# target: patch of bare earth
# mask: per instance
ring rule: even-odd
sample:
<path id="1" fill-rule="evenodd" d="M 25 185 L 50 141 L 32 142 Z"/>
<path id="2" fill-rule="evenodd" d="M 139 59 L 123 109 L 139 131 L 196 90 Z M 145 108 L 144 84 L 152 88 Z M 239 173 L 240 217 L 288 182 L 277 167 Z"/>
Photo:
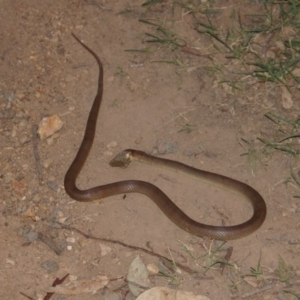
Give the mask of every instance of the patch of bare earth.
<path id="1" fill-rule="evenodd" d="M 155 276 L 151 277 L 151 286 L 167 285 L 205 295 L 212 300 L 235 299 L 254 291 L 253 299 L 293 299 L 279 297 L 284 289 L 294 289 L 300 277 L 299 200 L 293 197 L 297 192 L 296 187 L 283 184 L 290 175 L 289 158 L 281 153 L 257 163 L 254 172 L 242 155 L 246 150 L 240 144 L 242 137 L 258 146 L 257 136 L 270 134 L 269 122 L 263 115 L 270 111 L 284 113 L 276 87 L 264 84 L 250 85 L 242 92 L 234 94 L 227 87 L 217 84 L 216 77 L 205 68 L 212 63 L 207 58 L 183 52 L 177 52 L 185 66 L 177 67 L 171 64 L 153 63 L 164 55 L 168 58 L 168 49 L 147 54 L 123 50 L 147 47 L 140 42 L 148 26 L 137 21 L 146 13 L 141 4 L 145 1 L 52 1 L 33 1 L 0 0 L 1 38 L 0 55 L 0 103 L 1 107 L 0 130 L 0 289 L 1 299 L 26 299 L 19 292 L 41 300 L 55 279 L 69 274 L 80 280 L 94 278 L 99 274 L 122 279 L 111 281 L 106 288 L 116 290 L 123 300 L 128 290 L 124 280 L 131 262 L 138 253 L 145 263 L 161 264 L 158 258 L 138 250 L 87 238 L 74 231 L 58 227 L 56 220 L 92 236 L 116 240 L 137 247 L 142 247 L 168 257 L 199 272 L 196 276 L 187 272 L 174 273 L 172 278 Z M 64 176 L 76 153 L 81 141 L 89 111 L 96 92 L 98 69 L 94 58 L 73 39 L 71 32 L 75 33 L 100 56 L 104 64 L 104 98 L 97 125 L 97 133 L 92 151 L 78 181 L 80 187 L 85 188 L 126 179 L 140 179 L 157 185 L 180 207 L 190 216 L 201 222 L 217 225 L 230 225 L 242 222 L 251 216 L 251 207 L 235 195 L 176 173 L 141 164 L 135 163 L 125 170 L 110 168 L 108 162 L 123 149 L 134 148 L 156 154 L 162 142 L 175 151 L 162 157 L 177 160 L 192 166 L 225 175 L 247 183 L 259 191 L 266 201 L 268 212 L 266 220 L 260 229 L 248 237 L 227 243 L 224 248 L 233 247 L 230 265 L 221 273 L 218 265 L 213 266 L 204 275 L 205 267 L 210 263 L 209 256 L 211 250 L 216 248 L 216 242 L 194 237 L 179 228 L 168 220 L 150 200 L 139 194 L 121 195 L 89 203 L 79 203 L 66 196 L 63 185 Z M 37 141 L 43 179 L 40 185 L 33 148 L 32 126 L 39 123 L 42 117 L 57 114 L 64 123 L 63 128 L 51 138 Z M 189 15 L 182 14 L 174 26 L 200 49 L 210 49 L 210 40 L 191 29 Z M 96 294 L 61 296 L 54 295 L 52 299 L 104 299 L 106 293 L 100 289 Z M 250 273 L 250 267 L 257 268 L 261 253 L 262 276 L 246 281 L 242 276 Z M 285 275 L 293 274 L 287 281 L 278 274 L 279 257 L 294 270 L 287 269 Z M 35 234 L 46 235 L 61 251 L 60 256 L 40 238 L 35 239 Z M 164 20 L 168 8 L 162 5 L 154 12 Z M 293 111 L 287 111 L 291 119 L 297 115 L 299 103 L 294 101 Z M 235 2 L 219 1 L 226 12 Z M 267 285 L 267 290 L 259 290 Z"/>

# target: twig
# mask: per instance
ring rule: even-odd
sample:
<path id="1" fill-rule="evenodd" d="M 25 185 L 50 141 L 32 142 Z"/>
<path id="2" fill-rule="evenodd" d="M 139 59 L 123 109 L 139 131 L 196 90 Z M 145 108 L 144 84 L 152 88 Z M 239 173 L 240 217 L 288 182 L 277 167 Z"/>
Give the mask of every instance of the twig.
<path id="1" fill-rule="evenodd" d="M 64 280 L 70 275 L 68 274 L 66 275 L 62 278 L 61 279 L 57 278 L 56 278 L 52 284 L 52 287 L 56 287 L 54 286 L 59 285 L 64 282 Z M 49 300 L 52 296 L 55 293 L 50 293 L 49 291 L 43 299 L 44 300 Z M 29 296 L 22 292 L 20 292 L 21 295 L 31 300 L 35 300 L 35 299 Z"/>
<path id="2" fill-rule="evenodd" d="M 233 251 L 233 247 L 231 245 L 227 250 L 225 257 L 224 255 L 224 260 L 229 261 L 231 257 Z M 220 266 L 221 276 L 223 273 L 224 269 L 226 265 L 225 263 L 221 263 Z"/>
<path id="3" fill-rule="evenodd" d="M 262 293 L 273 288 L 274 285 L 273 284 L 270 284 L 266 285 L 260 288 L 255 289 L 249 292 L 245 293 L 242 295 L 242 299 L 248 298 L 260 293 Z"/>
<path id="4" fill-rule="evenodd" d="M 42 185 L 43 181 L 42 169 L 40 161 L 40 158 L 37 145 L 37 131 L 38 127 L 37 125 L 33 125 L 32 128 L 32 137 L 33 151 L 33 155 L 36 162 L 36 168 L 39 181 L 39 184 Z"/>
<path id="5" fill-rule="evenodd" d="M 36 300 L 35 299 L 27 295 L 22 292 L 20 292 L 20 294 L 28 299 L 32 300 Z"/>
<path id="6" fill-rule="evenodd" d="M 62 249 L 55 244 L 52 239 L 40 232 L 38 232 L 38 236 L 39 240 L 46 244 L 46 245 L 58 255 L 61 255 L 62 251 Z"/>
<path id="7" fill-rule="evenodd" d="M 159 258 L 167 261 L 171 263 L 173 263 L 174 262 L 170 259 L 164 256 L 154 252 L 141 247 L 129 245 L 120 241 L 104 238 L 95 237 L 87 234 L 74 227 L 57 222 L 62 228 L 69 230 L 74 231 L 88 239 L 91 239 L 120 245 L 127 248 L 135 250 L 138 250 L 148 254 Z M 189 273 L 196 273 L 198 272 L 186 266 L 179 263 L 175 262 L 177 266 L 181 268 L 183 270 Z"/>
<path id="8" fill-rule="evenodd" d="M 59 279 L 60 278 L 56 278 L 52 284 L 52 287 L 54 287 L 58 285 L 62 284 L 69 275 L 70 274 L 66 274 L 63 278 Z M 53 295 L 55 294 L 51 292 L 47 292 L 46 296 L 42 299 L 45 300 L 49 300 L 52 296 Z"/>
<path id="9" fill-rule="evenodd" d="M 199 50 L 192 48 L 188 46 L 182 46 L 181 49 L 182 52 L 188 53 L 196 56 L 207 57 L 211 58 L 211 54 L 202 54 Z"/>

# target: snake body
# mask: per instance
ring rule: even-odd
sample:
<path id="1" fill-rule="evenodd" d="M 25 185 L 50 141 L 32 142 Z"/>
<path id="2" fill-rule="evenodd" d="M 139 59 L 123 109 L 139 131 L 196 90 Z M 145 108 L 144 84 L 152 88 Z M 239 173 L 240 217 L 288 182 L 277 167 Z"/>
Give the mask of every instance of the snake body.
<path id="1" fill-rule="evenodd" d="M 189 217 L 179 208 L 157 187 L 147 182 L 138 180 L 127 180 L 94 187 L 86 190 L 80 190 L 76 185 L 76 180 L 88 156 L 94 140 L 98 115 L 102 100 L 103 90 L 103 66 L 99 57 L 73 34 L 74 38 L 89 52 L 93 55 L 97 62 L 99 67 L 98 88 L 92 107 L 89 114 L 83 139 L 76 156 L 65 176 L 64 184 L 67 194 L 72 198 L 78 201 L 86 202 L 115 195 L 127 193 L 141 193 L 152 199 L 166 216 L 179 227 L 188 232 L 197 236 L 203 237 L 207 237 L 219 240 L 231 240 L 241 238 L 250 234 L 257 230 L 265 220 L 266 214 L 266 205 L 263 198 L 255 189 L 244 183 L 222 175 L 194 168 L 176 161 L 155 157 L 147 154 L 141 151 L 129 149 L 122 152 L 111 161 L 110 165 L 115 167 L 127 167 L 131 161 L 135 160 L 162 167 L 186 174 L 197 179 L 209 182 L 241 195 L 247 199 L 252 204 L 253 210 L 253 215 L 249 220 L 241 224 L 230 226 L 216 226 L 208 225 L 197 222 Z"/>

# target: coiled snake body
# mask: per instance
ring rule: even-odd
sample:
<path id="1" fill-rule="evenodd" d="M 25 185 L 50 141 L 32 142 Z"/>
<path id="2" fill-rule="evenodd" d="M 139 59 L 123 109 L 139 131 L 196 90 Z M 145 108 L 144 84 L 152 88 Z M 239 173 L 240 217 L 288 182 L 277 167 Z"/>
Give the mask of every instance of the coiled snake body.
<path id="1" fill-rule="evenodd" d="M 256 190 L 244 183 L 221 175 L 197 169 L 175 161 L 160 158 L 152 156 L 140 151 L 129 149 L 122 152 L 113 159 L 110 163 L 111 166 L 116 166 L 125 168 L 132 160 L 136 160 L 171 169 L 188 175 L 198 179 L 212 183 L 230 190 L 245 197 L 252 205 L 253 209 L 253 215 L 249 220 L 241 224 L 232 226 L 213 226 L 199 223 L 190 218 L 180 209 L 157 187 L 147 182 L 136 180 L 129 180 L 112 183 L 84 190 L 77 189 L 76 180 L 85 163 L 93 143 L 98 115 L 102 100 L 103 88 L 103 66 L 101 61 L 94 51 L 93 51 L 82 42 L 73 34 L 74 38 L 88 51 L 93 55 L 97 62 L 99 67 L 98 89 L 89 115 L 83 139 L 76 156 L 73 162 L 66 173 L 64 183 L 65 189 L 69 196 L 78 201 L 86 202 L 115 195 L 127 193 L 141 193 L 153 200 L 166 216 L 178 226 L 189 233 L 202 237 L 207 237 L 220 240 L 231 240 L 240 238 L 250 234 L 259 228 L 265 220 L 266 214 L 266 206 L 262 197 Z"/>

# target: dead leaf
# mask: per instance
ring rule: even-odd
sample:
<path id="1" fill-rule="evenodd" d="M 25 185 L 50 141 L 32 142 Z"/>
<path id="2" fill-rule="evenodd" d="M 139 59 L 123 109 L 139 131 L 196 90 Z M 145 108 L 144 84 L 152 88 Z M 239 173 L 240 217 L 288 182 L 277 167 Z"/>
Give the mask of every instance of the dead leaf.
<path id="1" fill-rule="evenodd" d="M 293 105 L 293 101 L 290 93 L 285 86 L 282 85 L 281 88 L 282 95 L 281 93 L 282 100 L 282 104 L 284 109 L 290 109 Z"/>
<path id="2" fill-rule="evenodd" d="M 259 287 L 261 283 L 262 282 L 258 281 L 255 277 L 249 276 L 245 276 L 243 279 L 250 285 L 255 288 Z"/>
<path id="3" fill-rule="evenodd" d="M 74 282 L 68 284 L 70 285 L 63 286 L 59 285 L 59 286 L 49 288 L 48 292 L 63 295 L 74 295 L 86 293 L 90 293 L 95 294 L 98 290 L 103 288 L 104 287 L 108 284 L 109 280 L 107 276 L 103 276 L 99 275 L 96 278 L 87 280 L 81 280 Z"/>

